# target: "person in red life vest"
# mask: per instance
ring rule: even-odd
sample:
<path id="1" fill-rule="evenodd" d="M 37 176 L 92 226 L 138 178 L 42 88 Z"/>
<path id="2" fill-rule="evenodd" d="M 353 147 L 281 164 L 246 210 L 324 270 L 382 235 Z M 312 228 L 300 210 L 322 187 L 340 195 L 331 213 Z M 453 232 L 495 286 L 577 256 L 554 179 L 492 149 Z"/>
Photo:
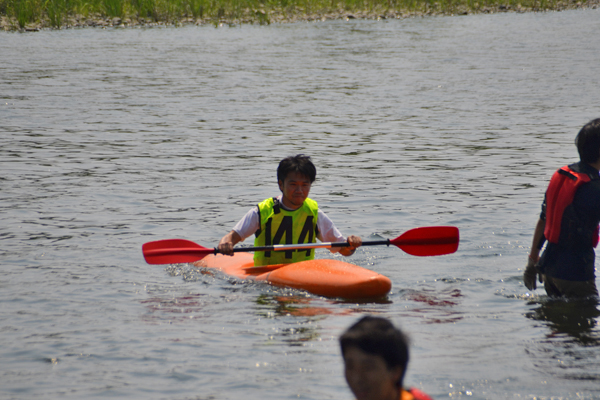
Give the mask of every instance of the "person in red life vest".
<path id="1" fill-rule="evenodd" d="M 371 316 L 365 316 L 345 331 L 339 338 L 345 369 L 345 376 L 347 383 L 357 400 L 432 400 L 429 396 L 415 388 L 404 389 L 403 382 L 409 359 L 408 338 L 386 318 Z"/>
<path id="2" fill-rule="evenodd" d="M 316 178 L 316 168 L 308 156 L 300 154 L 285 158 L 279 164 L 277 171 L 277 177 L 279 188 L 282 194 L 278 197 L 268 198 L 251 209 L 220 241 L 218 247 L 219 252 L 226 255 L 233 255 L 233 246 L 239 242 L 254 234 L 255 238 L 254 245 L 258 247 L 286 244 L 314 243 L 316 238 L 324 242 L 339 242 L 346 241 L 350 245 L 346 247 L 331 248 L 330 252 L 338 252 L 346 257 L 352 255 L 357 247 L 361 246 L 362 240 L 359 236 L 350 235 L 346 240 L 328 216 L 319 208 L 317 203 L 308 197 L 312 185 Z M 254 265 L 259 266 L 290 263 L 314 259 L 314 249 L 306 250 L 260 251 L 254 252 Z"/>
<path id="3" fill-rule="evenodd" d="M 575 142 L 580 158 L 580 162 L 563 167 L 555 172 L 549 184 L 542 207 L 542 212 L 535 228 L 531 250 L 523 278 L 526 287 L 530 290 L 536 290 L 537 277 L 549 296 L 564 296 L 572 298 L 580 298 L 598 296 L 595 280 L 595 248 L 598 243 L 598 226 L 600 222 L 600 118 L 591 121 L 582 128 L 576 137 Z M 547 245 L 540 258 L 541 249 L 547 240 Z"/>

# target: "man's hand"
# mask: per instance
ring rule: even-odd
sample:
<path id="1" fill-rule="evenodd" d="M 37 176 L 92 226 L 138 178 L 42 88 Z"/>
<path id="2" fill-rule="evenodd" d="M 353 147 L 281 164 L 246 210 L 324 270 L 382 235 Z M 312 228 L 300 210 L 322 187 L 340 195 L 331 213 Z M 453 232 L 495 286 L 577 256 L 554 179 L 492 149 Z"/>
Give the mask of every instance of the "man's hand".
<path id="1" fill-rule="evenodd" d="M 349 246 L 341 248 L 340 253 L 341 254 L 345 256 L 349 256 L 353 254 L 354 254 L 355 250 L 362 245 L 362 240 L 359 236 L 350 235 L 347 239 L 347 244 L 348 242 Z"/>
<path id="2" fill-rule="evenodd" d="M 219 253 L 226 255 L 233 256 L 234 252 L 233 249 L 235 244 L 241 241 L 241 238 L 238 233 L 233 230 L 230 232 L 221 239 L 217 247 Z"/>
<path id="3" fill-rule="evenodd" d="M 530 255 L 523 277 L 524 283 L 528 290 L 536 290 L 537 286 L 536 282 L 539 272 L 536 266 L 536 262 Z M 542 281 L 540 273 L 540 284 Z"/>

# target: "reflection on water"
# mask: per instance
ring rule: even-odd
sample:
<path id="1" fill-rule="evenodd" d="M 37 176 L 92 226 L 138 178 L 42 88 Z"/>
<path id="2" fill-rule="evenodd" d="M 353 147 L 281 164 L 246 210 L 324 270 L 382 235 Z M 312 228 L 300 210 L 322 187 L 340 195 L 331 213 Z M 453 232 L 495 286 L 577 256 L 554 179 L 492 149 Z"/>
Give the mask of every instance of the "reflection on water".
<path id="1" fill-rule="evenodd" d="M 272 319 L 286 317 L 298 317 L 291 321 L 289 326 L 278 328 L 269 334 L 268 338 L 268 342 L 275 342 L 279 341 L 290 346 L 303 346 L 306 342 L 317 341 L 321 338 L 321 331 L 318 325 L 314 323 L 329 315 L 344 315 L 351 314 L 352 310 L 341 310 L 336 308 L 333 301 L 325 299 L 319 299 L 295 295 L 275 294 L 261 294 L 255 299 L 256 309 L 256 314 L 262 318 Z"/>
<path id="2" fill-rule="evenodd" d="M 597 355 L 600 344 L 600 329 L 598 329 L 598 319 L 600 315 L 598 308 L 598 301 L 594 299 L 572 301 L 561 299 L 554 299 L 546 298 L 535 308 L 530 312 L 526 313 L 526 317 L 542 323 L 549 331 L 543 339 L 526 348 L 526 352 L 533 361 L 533 365 L 544 373 L 548 373 L 553 376 L 571 380 L 600 381 L 600 360 Z"/>
<path id="3" fill-rule="evenodd" d="M 262 294 L 255 300 L 258 307 L 258 314 L 266 317 L 283 316 L 314 317 L 322 315 L 347 315 L 353 312 L 351 310 L 341 309 L 335 306 L 336 302 L 326 299 L 318 299 L 293 295 L 289 296 L 281 295 L 272 295 Z"/>
<path id="4" fill-rule="evenodd" d="M 440 291 L 431 289 L 424 289 L 420 290 L 407 290 L 403 292 L 403 297 L 409 301 L 414 302 L 414 306 L 410 307 L 410 313 L 421 315 L 427 324 L 435 324 L 454 323 L 464 318 L 464 311 L 458 307 L 461 303 L 462 294 L 460 289 L 445 289 Z"/>
<path id="5" fill-rule="evenodd" d="M 597 299 L 575 300 L 552 299 L 548 298 L 537 307 L 533 311 L 526 313 L 526 317 L 534 320 L 543 322 L 551 331 L 546 337 L 548 342 L 576 343 L 586 346 L 600 346 L 600 329 L 597 330 L 599 313 Z"/>

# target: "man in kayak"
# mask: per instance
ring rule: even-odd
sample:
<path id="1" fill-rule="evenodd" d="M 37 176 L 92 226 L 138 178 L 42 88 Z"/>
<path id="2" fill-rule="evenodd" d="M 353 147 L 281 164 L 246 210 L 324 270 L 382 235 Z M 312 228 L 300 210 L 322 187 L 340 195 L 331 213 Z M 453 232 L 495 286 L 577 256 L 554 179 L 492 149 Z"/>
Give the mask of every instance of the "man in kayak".
<path id="1" fill-rule="evenodd" d="M 405 335 L 388 320 L 384 318 L 371 316 L 365 316 L 347 330 L 340 338 L 341 351 L 344 361 L 346 381 L 357 400 L 432 400 L 429 396 L 416 389 L 404 389 L 403 382 L 409 359 L 408 341 Z"/>
<path id="2" fill-rule="evenodd" d="M 535 290 L 537 274 L 549 296 L 585 297 L 598 296 L 595 280 L 595 248 L 598 243 L 598 227 L 600 220 L 600 118 L 587 123 L 577 135 L 575 141 L 580 157 L 580 162 L 563 167 L 554 173 L 546 192 L 541 214 L 536 226 L 528 262 L 524 274 L 524 283 L 529 290 Z M 539 254 L 546 239 L 548 243 L 540 259 Z"/>
<path id="3" fill-rule="evenodd" d="M 279 244 L 313 243 L 316 238 L 324 242 L 339 242 L 346 241 L 350 246 L 338 248 L 331 248 L 330 252 L 338 252 L 345 256 L 351 256 L 362 243 L 361 237 L 351 235 L 346 240 L 325 213 L 319 209 L 317 203 L 308 197 L 311 186 L 316 178 L 316 168 L 308 156 L 300 154 L 283 159 L 278 166 L 277 173 L 278 184 L 282 194 L 278 197 L 268 198 L 254 207 L 235 225 L 233 229 L 220 240 L 218 247 L 220 253 L 233 256 L 233 249 L 234 245 L 252 235 L 256 235 L 254 246 L 269 246 Z M 255 252 L 254 257 L 254 264 L 258 266 L 289 263 L 314 259 L 314 249 L 296 250 Z"/>

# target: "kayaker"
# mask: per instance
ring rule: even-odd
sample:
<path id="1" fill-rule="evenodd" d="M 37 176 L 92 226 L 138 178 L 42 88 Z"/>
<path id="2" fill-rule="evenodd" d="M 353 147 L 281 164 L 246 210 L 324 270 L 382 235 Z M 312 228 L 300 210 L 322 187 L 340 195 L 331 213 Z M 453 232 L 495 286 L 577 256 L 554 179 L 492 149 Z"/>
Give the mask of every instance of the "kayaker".
<path id="1" fill-rule="evenodd" d="M 575 142 L 580 158 L 579 162 L 563 167 L 554 173 L 546 192 L 541 214 L 534 231 L 531 250 L 523 278 L 526 287 L 530 290 L 536 290 L 536 276 L 543 283 L 547 294 L 551 296 L 582 297 L 599 296 L 595 281 L 595 248 L 598 243 L 598 226 L 600 222 L 600 118 L 591 121 L 582 128 L 576 137 Z M 546 240 L 549 241 L 540 259 L 539 254 Z"/>
<path id="2" fill-rule="evenodd" d="M 343 333 L 339 339 L 345 368 L 345 376 L 347 383 L 357 400 L 432 400 L 429 396 L 417 389 L 404 389 L 403 382 L 409 359 L 408 338 L 386 318 L 371 316 L 365 316 Z"/>
<path id="3" fill-rule="evenodd" d="M 219 242 L 218 249 L 222 254 L 233 255 L 233 249 L 234 245 L 250 236 L 255 235 L 254 246 L 267 246 L 281 244 L 313 243 L 316 238 L 324 242 L 338 242 L 347 241 L 350 246 L 338 248 L 331 248 L 330 252 L 338 252 L 345 256 L 351 256 L 362 243 L 361 237 L 351 235 L 346 239 L 339 231 L 329 217 L 319 208 L 317 203 L 308 197 L 312 184 L 316 178 L 316 168 L 308 156 L 301 154 L 285 158 L 279 164 L 277 171 L 277 177 L 279 188 L 282 194 L 278 197 L 268 198 L 251 209 L 247 213 Z M 254 252 L 254 264 L 258 266 L 289 263 L 314 259 L 314 249 L 300 250 Z"/>

